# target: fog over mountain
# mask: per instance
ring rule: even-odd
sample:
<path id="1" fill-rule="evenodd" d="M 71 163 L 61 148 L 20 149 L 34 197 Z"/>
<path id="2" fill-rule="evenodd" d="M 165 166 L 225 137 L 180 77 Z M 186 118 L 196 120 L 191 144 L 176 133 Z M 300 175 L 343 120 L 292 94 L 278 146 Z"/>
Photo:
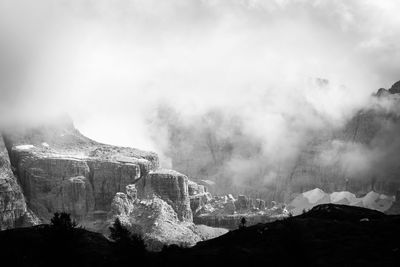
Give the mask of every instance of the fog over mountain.
<path id="1" fill-rule="evenodd" d="M 243 190 L 287 187 L 287 181 L 296 178 L 307 188 L 307 183 L 316 183 L 311 176 L 343 183 L 348 179 L 395 179 L 400 145 L 396 120 L 388 119 L 399 115 L 398 105 L 392 99 L 371 97 L 380 87 L 388 88 L 399 79 L 400 23 L 398 1 L 305 1 L 301 0 L 251 1 L 196 0 L 148 1 L 49 1 L 0 0 L 0 122 L 3 128 L 15 122 L 28 123 L 42 122 L 60 113 L 69 113 L 78 128 L 86 135 L 101 142 L 152 150 L 160 154 L 162 166 L 174 168 L 196 179 L 209 179 L 217 182 L 219 189 Z M 353 126 L 358 119 L 380 128 L 376 131 L 370 128 L 363 130 L 363 137 L 345 135 L 354 132 Z M 380 118 L 385 118 L 381 124 L 369 123 Z M 321 181 L 329 190 L 328 182 Z"/>

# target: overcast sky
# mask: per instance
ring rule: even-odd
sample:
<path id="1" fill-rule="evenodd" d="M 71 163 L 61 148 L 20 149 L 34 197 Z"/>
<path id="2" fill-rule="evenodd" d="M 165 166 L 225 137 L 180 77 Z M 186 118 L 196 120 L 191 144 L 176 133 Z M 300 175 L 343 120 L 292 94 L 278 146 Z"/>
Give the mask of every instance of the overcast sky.
<path id="1" fill-rule="evenodd" d="M 388 87 L 399 79 L 400 45 L 400 2 L 395 0 L 376 1 L 362 0 L 325 1 L 279 0 L 274 1 L 216 0 L 142 0 L 92 0 L 70 1 L 40 0 L 34 1 L 12 0 L 0 0 L 0 103 L 1 121 L 14 120 L 36 120 L 65 111 L 73 117 L 78 128 L 90 137 L 103 142 L 154 150 L 162 154 L 160 137 L 154 138 L 154 133 L 149 133 L 154 113 L 158 105 L 166 103 L 172 106 L 188 120 L 213 108 L 218 108 L 242 117 L 249 135 L 266 136 L 265 149 L 276 149 L 293 129 L 293 121 L 306 129 L 316 129 L 326 124 L 341 125 L 359 108 L 366 104 L 371 93 L 381 87 Z M 303 131 L 299 130 L 300 135 L 291 137 L 300 139 Z"/>

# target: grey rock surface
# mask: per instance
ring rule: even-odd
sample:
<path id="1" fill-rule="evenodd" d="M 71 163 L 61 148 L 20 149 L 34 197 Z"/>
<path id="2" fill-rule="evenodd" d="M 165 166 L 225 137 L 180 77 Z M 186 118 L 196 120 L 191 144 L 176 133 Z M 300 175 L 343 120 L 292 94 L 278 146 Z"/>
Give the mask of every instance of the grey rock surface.
<path id="1" fill-rule="evenodd" d="M 34 225 L 39 223 L 39 220 L 27 209 L 26 201 L 21 188 L 18 183 L 12 171 L 7 151 L 2 138 L 0 137 L 0 230 L 11 228 Z"/>
<path id="2" fill-rule="evenodd" d="M 180 220 L 185 221 L 192 221 L 193 217 L 191 208 L 190 207 L 190 202 L 188 184 L 188 178 L 184 175 L 172 170 L 160 169 L 149 173 L 145 178 L 140 180 L 135 184 L 138 191 L 138 197 L 142 199 L 148 198 L 152 198 L 153 195 L 156 195 L 170 205 L 176 212 Z"/>

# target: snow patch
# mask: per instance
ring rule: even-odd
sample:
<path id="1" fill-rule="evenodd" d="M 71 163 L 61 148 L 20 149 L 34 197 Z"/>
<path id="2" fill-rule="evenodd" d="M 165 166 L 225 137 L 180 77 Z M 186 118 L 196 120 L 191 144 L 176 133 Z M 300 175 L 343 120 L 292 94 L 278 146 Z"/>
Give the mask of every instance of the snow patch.
<path id="1" fill-rule="evenodd" d="M 35 148 L 35 146 L 31 145 L 19 145 L 15 147 L 15 149 L 20 150 L 29 150 Z"/>
<path id="2" fill-rule="evenodd" d="M 362 207 L 377 210 L 383 212 L 389 209 L 394 201 L 394 196 L 389 196 L 372 191 L 371 191 L 363 197 L 357 198 L 355 194 L 347 191 L 334 192 L 330 194 L 325 193 L 324 191 L 316 187 L 315 189 L 308 191 L 302 193 L 298 195 L 289 203 L 288 207 L 290 211 L 293 215 L 297 215 L 301 214 L 304 210 L 308 210 L 320 204 L 324 204 L 328 203 L 348 205 Z"/>
<path id="3" fill-rule="evenodd" d="M 302 193 L 297 196 L 293 200 L 289 205 L 289 209 L 290 211 L 293 215 L 297 215 L 301 214 L 304 210 L 308 210 L 317 205 L 322 204 L 330 203 L 331 202 L 329 194 L 325 193 L 322 189 L 316 188 L 315 189 L 308 191 Z"/>
<path id="4" fill-rule="evenodd" d="M 348 204 L 352 203 L 356 201 L 356 197 L 355 194 L 352 193 L 347 191 L 341 191 L 339 192 L 334 192 L 330 194 L 330 197 L 331 203 L 340 204 Z"/>
<path id="5" fill-rule="evenodd" d="M 215 184 L 215 182 L 210 180 L 201 180 L 201 182 L 205 184 L 210 186 L 214 186 Z"/>
<path id="6" fill-rule="evenodd" d="M 327 194 L 322 190 L 318 188 L 316 188 L 314 189 L 303 193 L 303 196 L 307 199 L 309 203 L 313 204 L 321 202 L 321 201 L 326 202 Z"/>

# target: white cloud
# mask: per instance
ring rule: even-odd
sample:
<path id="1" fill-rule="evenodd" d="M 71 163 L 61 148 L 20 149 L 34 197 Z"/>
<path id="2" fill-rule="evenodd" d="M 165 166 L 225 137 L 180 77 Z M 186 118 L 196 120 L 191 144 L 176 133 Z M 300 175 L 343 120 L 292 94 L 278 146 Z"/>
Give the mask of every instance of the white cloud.
<path id="1" fill-rule="evenodd" d="M 160 102 L 170 104 L 187 118 L 216 107 L 244 118 L 247 135 L 263 139 L 266 153 L 281 151 L 291 152 L 310 130 L 316 130 L 327 125 L 340 125 L 359 107 L 366 103 L 371 92 L 380 87 L 389 85 L 398 78 L 400 20 L 397 14 L 400 7 L 396 1 L 235 1 L 105 1 L 2 1 L 0 28 L 3 37 L 0 41 L 1 76 L 5 77 L 2 86 L 2 119 L 12 116 L 31 120 L 65 110 L 72 114 L 79 128 L 91 137 L 100 141 L 155 150 L 162 153 L 166 141 L 149 132 L 148 124 L 154 110 Z M 328 83 L 315 82 L 326 78 Z"/>

